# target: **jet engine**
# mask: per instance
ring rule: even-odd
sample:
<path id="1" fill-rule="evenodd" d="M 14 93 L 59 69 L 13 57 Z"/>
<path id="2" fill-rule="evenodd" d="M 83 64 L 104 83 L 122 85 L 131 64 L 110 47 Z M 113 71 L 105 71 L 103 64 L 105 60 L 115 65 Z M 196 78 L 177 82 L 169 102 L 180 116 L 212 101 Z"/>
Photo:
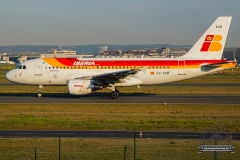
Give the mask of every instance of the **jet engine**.
<path id="1" fill-rule="evenodd" d="M 68 83 L 68 90 L 70 94 L 77 95 L 82 95 L 92 93 L 92 91 L 99 90 L 103 88 L 103 87 L 94 83 L 96 81 L 92 80 L 86 80 L 72 79 L 74 80 L 69 80 Z"/>

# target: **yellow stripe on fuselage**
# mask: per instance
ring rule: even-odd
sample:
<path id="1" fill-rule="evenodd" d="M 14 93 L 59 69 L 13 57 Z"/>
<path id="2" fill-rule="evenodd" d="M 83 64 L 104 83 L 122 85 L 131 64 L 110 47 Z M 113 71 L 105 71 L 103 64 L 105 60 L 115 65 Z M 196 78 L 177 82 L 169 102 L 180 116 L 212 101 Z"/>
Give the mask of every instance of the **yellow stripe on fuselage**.
<path id="1" fill-rule="evenodd" d="M 64 65 L 59 62 L 54 58 L 41 58 L 50 65 L 54 67 L 63 67 L 66 65 Z"/>

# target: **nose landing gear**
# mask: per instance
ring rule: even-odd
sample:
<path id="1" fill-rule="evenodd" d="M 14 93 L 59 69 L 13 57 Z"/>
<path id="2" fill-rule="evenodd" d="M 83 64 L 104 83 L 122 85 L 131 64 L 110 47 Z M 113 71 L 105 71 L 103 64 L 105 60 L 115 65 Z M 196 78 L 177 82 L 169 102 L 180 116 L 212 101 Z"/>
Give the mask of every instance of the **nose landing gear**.
<path id="1" fill-rule="evenodd" d="M 39 85 L 38 93 L 38 97 L 42 97 L 42 92 L 43 86 L 41 85 Z"/>

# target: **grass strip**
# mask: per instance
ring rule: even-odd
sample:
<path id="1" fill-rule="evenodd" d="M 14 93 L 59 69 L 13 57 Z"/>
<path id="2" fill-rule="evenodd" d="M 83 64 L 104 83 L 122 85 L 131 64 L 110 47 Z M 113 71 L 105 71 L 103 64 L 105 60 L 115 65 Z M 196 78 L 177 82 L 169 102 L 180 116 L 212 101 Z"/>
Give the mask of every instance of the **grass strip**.
<path id="1" fill-rule="evenodd" d="M 124 155 L 124 151 L 126 147 L 126 150 L 125 154 L 127 159 L 134 159 L 134 139 L 110 139 L 106 138 L 102 139 L 92 138 L 77 138 L 61 138 L 61 150 L 60 155 L 61 159 L 73 159 L 90 160 L 88 159 L 122 160 Z M 140 160 L 141 159 L 146 159 L 157 160 L 162 159 L 167 160 L 171 159 L 172 160 L 200 159 L 213 159 L 214 157 L 213 152 L 205 152 L 201 154 L 198 153 L 198 148 L 200 145 L 200 140 L 188 140 L 166 139 L 146 139 L 136 138 L 136 158 Z M 59 154 L 58 139 L 56 138 L 18 138 L 10 139 L 4 138 L 0 140 L 0 158 L 5 160 L 16 159 L 20 160 L 23 159 L 34 159 L 37 154 L 37 159 L 58 159 Z M 220 159 L 225 159 L 238 160 L 240 157 L 239 151 L 240 145 L 240 141 L 232 141 L 232 144 L 235 148 L 235 155 L 228 152 L 218 152 L 216 156 Z M 36 147 L 36 155 L 35 153 L 35 146 Z"/>
<path id="2" fill-rule="evenodd" d="M 72 105 L 64 104 L 8 104 L 0 104 L 0 110 L 1 114 L 0 121 L 0 130 L 10 130 L 14 129 L 19 130 L 114 130 L 159 131 L 185 131 L 204 132 L 210 128 L 217 126 L 223 130 L 221 131 L 234 132 L 240 132 L 240 109 L 239 105 L 190 105 L 192 104 L 184 105 L 177 105 L 172 104 L 168 105 L 158 104 L 95 104 L 70 104 Z"/>

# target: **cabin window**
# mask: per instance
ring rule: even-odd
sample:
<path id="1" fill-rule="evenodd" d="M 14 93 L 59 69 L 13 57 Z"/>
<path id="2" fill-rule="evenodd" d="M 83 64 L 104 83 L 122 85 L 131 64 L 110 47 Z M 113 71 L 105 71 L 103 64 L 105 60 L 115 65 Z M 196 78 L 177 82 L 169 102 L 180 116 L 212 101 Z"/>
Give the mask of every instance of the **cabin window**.
<path id="1" fill-rule="evenodd" d="M 22 69 L 22 65 L 21 64 L 18 68 L 18 69 Z"/>
<path id="2" fill-rule="evenodd" d="M 23 65 L 23 69 L 26 69 L 26 67 L 27 66 Z"/>

